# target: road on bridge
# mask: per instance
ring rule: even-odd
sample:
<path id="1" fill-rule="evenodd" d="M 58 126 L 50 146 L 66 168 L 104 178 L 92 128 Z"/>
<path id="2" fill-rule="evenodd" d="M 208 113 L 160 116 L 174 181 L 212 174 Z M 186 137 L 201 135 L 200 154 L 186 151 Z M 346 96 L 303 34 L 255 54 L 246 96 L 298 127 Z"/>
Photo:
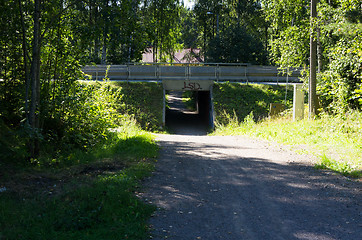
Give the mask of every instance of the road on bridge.
<path id="1" fill-rule="evenodd" d="M 273 240 L 280 239 L 291 240 L 295 239 L 306 240 L 341 240 L 362 239 L 362 209 L 361 182 L 351 180 L 325 171 L 315 170 L 312 166 L 310 156 L 299 155 L 281 146 L 243 137 L 219 136 L 208 136 L 202 131 L 192 136 L 185 128 L 186 135 L 179 128 L 176 135 L 157 135 L 161 151 L 154 175 L 145 182 L 144 199 L 157 205 L 159 209 L 151 219 L 150 223 L 153 229 L 151 239 L 198 239 Z"/>

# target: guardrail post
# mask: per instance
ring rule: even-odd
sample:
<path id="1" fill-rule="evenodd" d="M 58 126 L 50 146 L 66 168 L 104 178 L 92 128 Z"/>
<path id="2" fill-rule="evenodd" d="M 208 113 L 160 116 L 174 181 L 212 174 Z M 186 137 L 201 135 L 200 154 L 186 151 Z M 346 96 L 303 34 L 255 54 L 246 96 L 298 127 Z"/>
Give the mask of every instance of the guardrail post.
<path id="1" fill-rule="evenodd" d="M 216 81 L 219 82 L 220 71 L 220 67 L 218 63 L 217 66 L 216 70 L 215 68 L 216 72 Z"/>
<path id="2" fill-rule="evenodd" d="M 155 76 L 157 80 L 158 82 L 160 78 L 160 68 L 158 64 L 156 66 L 155 72 Z"/>
<path id="3" fill-rule="evenodd" d="M 300 120 L 304 118 L 304 93 L 302 89 L 302 85 L 300 84 L 294 84 L 294 88 L 293 103 L 293 121 Z"/>
<path id="4" fill-rule="evenodd" d="M 164 127 L 166 123 L 165 119 L 166 121 L 166 91 L 164 87 L 163 88 L 163 106 L 162 121 L 162 127 Z"/>
<path id="5" fill-rule="evenodd" d="M 209 124 L 212 129 L 216 128 L 215 127 L 215 115 L 214 111 L 213 94 L 213 85 L 211 85 L 209 90 L 210 94 L 210 101 L 209 118 Z"/>
<path id="6" fill-rule="evenodd" d="M 131 73 L 130 72 L 130 66 L 131 65 L 127 64 L 127 83 L 129 81 Z"/>

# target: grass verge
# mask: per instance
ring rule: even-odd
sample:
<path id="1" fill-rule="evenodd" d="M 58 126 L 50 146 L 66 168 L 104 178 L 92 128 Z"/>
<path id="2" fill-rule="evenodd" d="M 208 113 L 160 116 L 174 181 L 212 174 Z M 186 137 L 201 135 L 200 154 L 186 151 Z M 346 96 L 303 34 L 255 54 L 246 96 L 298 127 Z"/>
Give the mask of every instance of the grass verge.
<path id="1" fill-rule="evenodd" d="M 162 126 L 163 122 L 162 120 L 163 98 L 163 89 L 162 84 L 156 83 L 133 83 L 115 82 L 111 82 L 111 84 L 114 88 L 119 90 L 122 96 L 119 100 L 120 104 L 118 106 L 118 110 L 123 114 L 133 115 L 137 122 L 143 129 L 156 132 L 162 130 Z"/>
<path id="2" fill-rule="evenodd" d="M 288 107 L 292 107 L 293 91 L 293 85 L 287 86 L 270 85 L 252 84 L 228 83 L 215 83 L 213 90 L 213 97 L 214 109 L 217 121 L 222 124 L 228 124 L 230 117 L 236 116 L 240 119 L 243 119 L 249 115 L 252 110 L 254 119 L 255 120 L 263 119 L 268 116 L 270 103 L 283 103 Z"/>
<path id="3" fill-rule="evenodd" d="M 158 153 L 158 148 L 151 134 L 132 127 L 127 129 L 118 129 L 108 143 L 97 148 L 86 152 L 76 152 L 63 157 L 59 164 L 41 159 L 35 167 L 14 166 L 9 163 L 2 163 L 0 187 L 0 239 L 148 239 L 147 221 L 156 208 L 145 203 L 135 196 L 135 192 L 140 186 L 140 180 L 150 174 L 154 167 L 152 160 Z"/>
<path id="4" fill-rule="evenodd" d="M 135 119 L 142 129 L 155 132 L 161 131 L 163 122 L 162 121 L 163 97 L 163 88 L 162 84 L 150 82 L 144 82 L 140 83 L 134 82 L 115 82 L 109 81 L 101 82 L 83 81 L 79 81 L 85 85 L 89 85 L 100 86 L 109 85 L 113 91 L 118 92 L 118 98 L 115 104 L 118 112 L 124 115 L 130 115 Z"/>
<path id="5" fill-rule="evenodd" d="M 252 115 L 247 116 L 243 121 L 239 122 L 236 116 L 230 117 L 227 124 L 218 124 L 214 134 L 221 135 L 247 135 L 264 139 L 288 145 L 294 146 L 303 153 L 310 153 L 319 157 L 320 161 L 316 164 L 316 168 L 323 168 L 332 170 L 351 177 L 362 177 L 362 143 L 360 137 L 362 134 L 361 121 L 362 113 L 358 112 L 350 112 L 347 114 L 338 116 L 322 115 L 318 119 L 312 120 L 305 119 L 301 121 L 292 122 L 291 117 L 283 117 L 271 119 L 266 119 L 257 123 L 253 119 Z"/>

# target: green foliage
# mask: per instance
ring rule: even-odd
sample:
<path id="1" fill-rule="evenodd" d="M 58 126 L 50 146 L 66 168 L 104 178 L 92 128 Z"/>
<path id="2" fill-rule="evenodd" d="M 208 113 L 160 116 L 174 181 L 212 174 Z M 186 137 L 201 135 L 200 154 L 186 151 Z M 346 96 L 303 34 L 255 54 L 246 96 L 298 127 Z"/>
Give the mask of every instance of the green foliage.
<path id="1" fill-rule="evenodd" d="M 17 195 L 5 192 L 0 195 L 0 203 L 2 207 L 0 210 L 0 223 L 1 229 L 0 236 L 5 239 L 126 239 L 147 239 L 148 233 L 147 220 L 156 208 L 146 204 L 134 196 L 132 192 L 138 187 L 140 179 L 148 175 L 153 168 L 149 163 L 141 162 L 131 167 L 116 173 L 106 174 L 92 178 L 86 178 L 82 182 L 78 181 L 67 184 L 64 188 L 63 192 L 55 196 L 42 194 L 37 196 L 27 197 L 21 195 Z"/>
<path id="2" fill-rule="evenodd" d="M 352 27 L 350 24 L 335 25 L 331 30 L 335 32 L 339 39 L 335 44 L 329 48 L 328 56 L 330 60 L 327 70 L 320 74 L 319 90 L 322 95 L 323 105 L 332 112 L 344 112 L 349 108 L 362 110 L 362 37 L 361 24 Z"/>
<path id="3" fill-rule="evenodd" d="M 349 164 L 345 162 L 341 162 L 328 158 L 324 153 L 321 158 L 321 162 L 315 165 L 315 168 L 320 169 L 329 169 L 347 176 L 357 177 L 361 177 L 362 175 L 362 171 L 353 170 L 349 165 Z"/>
<path id="4" fill-rule="evenodd" d="M 133 115 L 145 129 L 158 129 L 162 124 L 159 116 L 163 112 L 155 114 L 149 109 L 155 105 L 147 106 L 148 100 L 138 91 L 141 103 L 137 106 L 131 105 L 137 102 L 126 98 L 127 94 L 101 87 L 78 85 L 77 80 L 81 78 L 80 65 L 93 63 L 121 63 L 140 60 L 142 53 L 147 45 L 156 40 L 161 52 L 172 52 L 179 33 L 177 18 L 179 3 L 172 1 L 154 1 L 141 3 L 141 1 L 126 1 L 116 2 L 99 0 L 93 1 L 75 1 L 71 0 L 47 2 L 36 1 L 40 5 L 40 35 L 41 39 L 39 49 L 40 56 L 39 67 L 40 74 L 36 76 L 36 85 L 41 88 L 39 95 L 37 86 L 33 88 L 30 79 L 37 71 L 30 71 L 31 61 L 35 59 L 31 48 L 35 39 L 34 30 L 35 2 L 10 0 L 0 4 L 0 11 L 4 17 L 0 21 L 0 117 L 13 133 L 22 133 L 27 144 L 20 144 L 24 149 L 40 141 L 46 152 L 57 152 L 61 149 L 68 150 L 74 148 L 89 149 L 107 139 L 108 130 L 118 125 L 117 119 L 123 118 L 122 114 Z M 34 121 L 29 122 L 30 115 L 39 120 L 39 124 Z M 37 96 L 35 100 L 29 101 L 32 94 Z M 34 110 L 34 114 L 29 113 L 30 105 Z M 158 95 L 150 91 L 151 98 Z M 29 123 L 35 129 L 29 129 Z M 124 104 L 119 101 L 132 102 Z M 157 34 L 152 36 L 144 33 Z M 128 92 L 134 91 L 129 87 Z M 158 10 L 162 8 L 162 15 Z M 167 18 L 163 16 L 166 11 Z"/>
<path id="5" fill-rule="evenodd" d="M 107 141 L 86 151 L 73 149 L 67 152 L 63 151 L 55 158 L 43 155 L 38 159 L 33 159 L 37 166 L 32 168 L 23 165 L 15 169 L 13 162 L 0 161 L 0 174 L 6 183 L 7 190 L 0 193 L 0 237 L 6 239 L 128 239 L 148 239 L 148 230 L 147 221 L 155 209 L 134 196 L 134 192 L 139 188 L 141 179 L 149 175 L 154 169 L 154 165 L 148 160 L 158 156 L 158 148 L 153 135 L 140 129 L 134 120 L 122 118 L 118 128 L 113 130 Z M 0 128 L 1 133 L 7 133 L 8 129 Z M 4 142 L 0 141 L 1 148 Z M 9 140 L 4 143 L 9 144 Z M 43 183 L 39 185 L 39 181 Z"/>
<path id="6" fill-rule="evenodd" d="M 264 6 L 263 9 L 265 16 L 266 20 L 269 21 L 271 29 L 273 34 L 277 34 L 284 29 L 294 25 L 299 25 L 305 21 L 305 17 L 309 16 L 308 15 L 308 8 L 307 8 L 309 1 L 307 0 L 263 0 L 262 2 Z"/>
<path id="7" fill-rule="evenodd" d="M 42 129 L 41 133 L 43 137 L 43 143 L 48 153 L 52 152 L 56 153 L 62 150 L 79 149 L 86 150 L 104 142 L 110 135 L 110 129 L 115 128 L 120 124 L 122 117 L 116 110 L 116 102 L 119 97 L 118 92 L 113 92 L 109 86 L 100 84 L 97 86 L 80 84 L 77 81 L 57 89 L 54 89 L 54 93 L 47 101 L 43 101 L 44 107 L 44 113 L 41 120 L 42 124 Z"/>
<path id="8" fill-rule="evenodd" d="M 196 111 L 197 110 L 196 101 L 197 95 L 198 93 L 194 91 L 184 91 L 182 94 L 182 100 L 186 107 L 188 109 L 192 111 Z"/>
<path id="9" fill-rule="evenodd" d="M 214 107 L 217 121 L 221 124 L 227 124 L 231 116 L 234 116 L 241 120 L 242 120 L 252 112 L 255 120 L 260 120 L 268 115 L 270 103 L 284 102 L 285 98 L 285 87 L 281 86 L 255 85 L 222 83 L 221 83 L 214 85 L 213 98 L 214 96 Z M 287 106 L 291 105 L 293 91 L 290 86 L 287 95 Z"/>
<path id="10" fill-rule="evenodd" d="M 107 150 L 110 154 L 117 151 L 127 155 L 128 147 L 121 144 L 114 132 L 116 128 L 131 138 L 124 142 L 134 142 L 136 146 L 142 147 L 143 140 L 137 137 L 132 139 L 131 135 L 142 131 L 135 125 L 139 124 L 143 129 L 154 130 L 159 130 L 162 125 L 162 86 L 154 83 L 145 84 L 131 83 L 112 83 L 102 82 L 86 83 L 74 82 L 58 86 L 57 83 L 52 83 L 47 87 L 52 90 L 51 96 L 46 96 L 47 100 L 43 100 L 43 114 L 41 120 L 42 129 L 35 134 L 25 125 L 17 130 L 12 130 L 4 126 L 1 141 L 2 156 L 10 161 L 18 159 L 24 162 L 27 158 L 27 139 L 36 137 L 41 143 L 40 156 L 35 159 L 30 159 L 31 163 L 41 166 L 61 166 L 84 162 L 80 157 L 92 160 L 98 158 L 97 150 L 104 154 L 103 146 L 108 146 Z M 108 147 L 114 145 L 114 150 Z M 142 149 L 138 149 L 134 154 Z"/>
<path id="11" fill-rule="evenodd" d="M 79 154 L 83 155 L 82 151 L 86 152 L 85 157 L 91 159 L 97 159 L 99 150 L 103 155 L 106 150 L 110 154 L 120 152 L 127 156 L 129 147 L 122 144 L 123 141 L 128 144 L 134 142 L 135 146 L 132 148 L 136 157 L 138 151 L 142 150 L 144 141 L 137 136 L 142 132 L 138 125 L 145 129 L 152 130 L 158 130 L 162 124 L 162 90 L 159 84 L 110 83 L 108 82 L 95 82 L 89 83 L 83 82 L 75 83 L 66 96 L 71 96 L 64 99 L 60 99 L 55 101 L 61 103 L 53 112 L 44 118 L 44 127 L 42 133 L 44 137 L 43 153 L 36 162 L 39 165 L 51 165 L 60 166 L 83 162 L 79 160 Z M 121 142 L 117 133 L 121 133 L 126 137 Z M 59 142 L 55 146 L 54 142 Z M 105 149 L 104 150 L 104 146 L 109 146 Z"/>
<path id="12" fill-rule="evenodd" d="M 26 143 L 23 138 L 23 132 L 17 131 L 10 129 L 0 118 L 0 158 L 2 162 L 9 162 L 14 161 L 17 163 L 23 162 L 21 161 L 28 156 L 28 154 L 25 147 Z"/>
<path id="13" fill-rule="evenodd" d="M 150 158 L 156 157 L 158 153 L 158 147 L 154 142 L 151 134 L 140 129 L 135 120 L 127 118 L 123 116 L 120 125 L 107 134 L 107 140 L 97 144 L 93 147 L 84 149 L 68 148 L 63 148 L 59 150 L 54 154 L 54 151 L 51 145 L 46 146 L 45 151 L 48 147 L 48 152 L 44 151 L 38 159 L 34 159 L 33 163 L 37 163 L 37 167 L 44 168 L 64 168 L 64 167 L 94 162 L 100 159 L 117 159 L 126 163 L 135 159 Z"/>
<path id="14" fill-rule="evenodd" d="M 269 53 L 272 63 L 279 65 L 283 69 L 294 67 L 300 67 L 307 63 L 309 55 L 309 27 L 308 12 L 306 6 L 308 5 L 308 1 L 304 0 L 284 0 L 280 1 L 274 0 L 267 0 L 263 1 L 264 6 L 263 11 L 266 19 L 269 23 L 269 31 L 271 36 L 269 42 L 270 49 Z"/>
<path id="15" fill-rule="evenodd" d="M 270 41 L 271 58 L 275 63 L 283 69 L 286 69 L 292 67 L 298 67 L 302 66 L 307 63 L 305 59 L 308 59 L 309 53 L 309 46 L 308 48 L 309 40 L 309 35 L 308 28 L 297 26 L 292 26 L 287 28 L 280 33 L 280 37 L 274 39 Z"/>
<path id="16" fill-rule="evenodd" d="M 254 117 L 253 112 L 249 112 L 251 113 L 245 117 L 243 121 L 241 121 L 237 118 L 235 111 L 233 116 L 230 115 L 225 112 L 225 114 L 224 112 L 225 118 L 224 122 L 227 124 L 223 124 L 217 121 L 216 122 L 216 129 L 214 133 L 214 134 L 219 135 L 217 134 L 226 135 L 240 135 L 247 134 L 256 124 Z"/>
<path id="17" fill-rule="evenodd" d="M 238 25 L 234 25 L 236 26 L 231 26 L 226 29 L 218 36 L 213 39 L 209 42 L 209 47 L 206 53 L 208 62 L 235 63 L 245 62 L 249 63 L 260 64 L 265 63 L 265 56 L 264 47 L 258 36 L 254 36 L 249 33 L 245 27 Z"/>
<path id="18" fill-rule="evenodd" d="M 182 8 L 180 12 L 181 24 L 181 39 L 180 37 L 179 42 L 181 45 L 182 43 L 184 48 L 197 48 L 202 45 L 201 40 L 200 26 L 198 25 L 195 12 L 191 10 L 186 8 Z"/>
<path id="19" fill-rule="evenodd" d="M 356 0 L 344 1 L 320 1 L 317 7 L 318 17 L 315 21 L 311 22 L 309 10 L 307 7 L 309 1 L 303 0 L 294 1 L 288 0 L 277 1 L 273 0 L 263 1 L 263 10 L 266 20 L 270 22 L 269 29 L 271 37 L 269 41 L 270 51 L 269 50 L 270 58 L 274 63 L 279 65 L 283 69 L 290 67 L 303 67 L 309 65 L 309 41 L 311 33 L 311 27 L 317 30 L 312 31 L 313 36 L 317 41 L 319 55 L 318 58 L 318 68 L 320 72 L 318 76 L 318 90 L 321 95 L 323 108 L 335 113 L 344 112 L 350 108 L 361 110 L 361 70 L 362 43 L 361 36 L 361 24 L 362 18 L 360 1 Z"/>
<path id="20" fill-rule="evenodd" d="M 230 0 L 226 1 L 215 0 L 211 1 L 205 0 L 200 0 L 196 2 L 194 9 L 198 25 L 197 26 L 196 35 L 199 45 L 203 50 L 206 62 L 251 62 L 261 64 L 266 64 L 266 56 L 267 26 L 262 14 L 260 2 L 256 1 L 243 0 L 239 1 Z"/>
<path id="21" fill-rule="evenodd" d="M 168 62 L 173 60 L 172 56 L 175 51 L 181 48 L 179 41 L 181 37 L 181 32 L 180 27 L 181 23 L 179 19 L 182 7 L 181 6 L 181 2 L 172 0 L 152 0 L 150 1 L 144 1 L 144 12 L 143 10 L 144 18 L 145 34 L 146 34 L 149 45 L 153 47 L 154 61 Z"/>
<path id="22" fill-rule="evenodd" d="M 142 129 L 148 130 L 155 131 L 161 130 L 162 126 L 163 93 L 163 89 L 161 84 L 153 83 L 129 83 L 115 82 L 111 84 L 112 88 L 120 93 L 120 97 L 117 101 L 117 109 L 120 113 L 133 116 Z"/>
<path id="23" fill-rule="evenodd" d="M 98 88 L 91 86 L 87 86 L 79 84 L 75 84 L 75 86 L 72 90 L 69 95 L 74 97 L 72 98 L 68 98 L 69 102 L 62 103 L 68 108 L 64 111 L 63 119 L 65 126 L 66 138 L 69 138 L 64 142 L 72 142 L 78 146 L 84 145 L 90 147 L 96 144 L 100 140 L 105 139 L 110 128 L 115 128 L 120 117 L 115 108 L 115 102 L 117 101 L 118 97 L 117 93 L 113 93 L 107 85 L 102 85 Z"/>

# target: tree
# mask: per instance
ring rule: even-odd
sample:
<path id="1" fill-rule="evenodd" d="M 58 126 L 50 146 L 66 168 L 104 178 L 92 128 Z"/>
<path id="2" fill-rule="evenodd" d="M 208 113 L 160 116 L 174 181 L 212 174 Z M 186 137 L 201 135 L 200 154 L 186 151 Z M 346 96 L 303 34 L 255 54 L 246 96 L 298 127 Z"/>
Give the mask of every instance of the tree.
<path id="1" fill-rule="evenodd" d="M 147 38 L 149 45 L 153 47 L 153 54 L 154 62 L 163 61 L 161 62 L 169 61 L 173 59 L 172 57 L 175 51 L 176 50 L 182 47 L 178 44 L 181 36 L 180 27 L 180 23 L 179 18 L 182 7 L 181 3 L 179 1 L 171 0 L 145 0 L 142 12 L 143 14 L 143 21 L 147 34 Z"/>
<path id="2" fill-rule="evenodd" d="M 264 47 L 261 41 L 250 34 L 248 32 L 244 27 L 239 25 L 234 25 L 236 26 L 231 26 L 223 31 L 221 34 L 210 41 L 208 50 L 207 55 L 207 61 L 211 62 L 230 63 L 249 63 L 258 64 L 265 63 L 265 54 Z"/>
<path id="3" fill-rule="evenodd" d="M 180 13 L 181 21 L 181 28 L 180 26 L 181 33 L 181 37 L 179 40 L 179 44 L 183 44 L 184 48 L 198 48 L 202 47 L 202 38 L 200 33 L 201 29 L 201 27 L 199 26 L 197 21 L 195 12 L 191 10 L 184 7 L 185 8 L 182 8 Z"/>
<path id="4" fill-rule="evenodd" d="M 37 131 L 39 127 L 40 102 L 40 66 L 41 44 L 41 25 L 40 21 L 41 17 L 41 0 L 34 0 L 33 24 L 33 28 L 32 51 L 32 57 L 30 74 L 31 88 L 31 101 L 28 119 L 29 119 L 29 123 L 33 131 Z M 38 140 L 39 139 L 35 138 L 31 140 L 31 156 L 34 157 L 39 154 L 39 145 Z"/>
<path id="5" fill-rule="evenodd" d="M 309 23 L 308 0 L 262 0 L 263 7 L 262 11 L 269 26 L 268 28 L 269 42 L 269 54 L 271 63 L 281 66 L 282 69 L 286 69 L 292 67 L 299 67 L 303 66 L 307 63 L 309 55 Z"/>
<path id="6" fill-rule="evenodd" d="M 266 24 L 261 11 L 261 6 L 258 1 L 250 0 L 234 1 L 236 0 L 220 1 L 216 0 L 210 1 L 200 0 L 196 2 L 195 11 L 199 25 L 201 26 L 203 39 L 203 50 L 205 55 L 205 59 L 210 62 L 250 62 L 262 64 L 266 64 L 265 44 L 266 40 L 265 36 Z"/>
<path id="7" fill-rule="evenodd" d="M 317 89 L 321 96 L 322 103 L 325 109 L 331 112 L 343 112 L 350 108 L 361 109 L 361 69 L 360 65 L 361 39 L 361 26 L 362 14 L 360 1 L 356 0 L 350 0 L 346 1 L 342 0 L 332 1 L 323 0 L 317 5 L 318 17 L 316 21 L 310 22 L 308 8 L 309 1 L 299 0 L 295 1 L 287 0 L 263 0 L 263 9 L 265 17 L 269 24 L 269 35 L 270 57 L 273 63 L 279 65 L 284 69 L 290 67 L 301 67 L 309 65 L 308 60 L 309 56 L 308 51 L 309 47 L 308 40 L 311 36 L 309 31 L 310 25 L 317 27 L 318 31 L 314 33 L 318 41 L 318 65 L 319 73 L 317 77 Z"/>

